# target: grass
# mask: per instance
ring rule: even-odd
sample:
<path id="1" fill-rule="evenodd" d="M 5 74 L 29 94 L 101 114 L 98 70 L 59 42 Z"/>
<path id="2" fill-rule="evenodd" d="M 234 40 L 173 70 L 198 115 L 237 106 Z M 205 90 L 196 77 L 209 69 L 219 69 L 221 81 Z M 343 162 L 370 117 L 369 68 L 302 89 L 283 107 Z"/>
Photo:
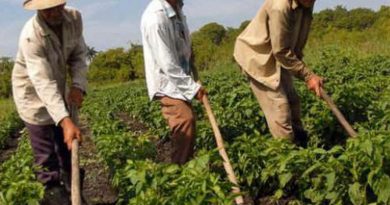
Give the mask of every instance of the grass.
<path id="1" fill-rule="evenodd" d="M 0 121 L 4 120 L 6 118 L 16 110 L 14 103 L 12 99 L 0 99 Z"/>

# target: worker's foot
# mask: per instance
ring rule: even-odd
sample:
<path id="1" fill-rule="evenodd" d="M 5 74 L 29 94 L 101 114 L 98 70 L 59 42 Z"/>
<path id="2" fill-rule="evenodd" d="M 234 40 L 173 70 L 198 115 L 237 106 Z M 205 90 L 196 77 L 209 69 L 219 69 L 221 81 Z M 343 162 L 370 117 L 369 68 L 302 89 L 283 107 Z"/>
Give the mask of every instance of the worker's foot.
<path id="1" fill-rule="evenodd" d="M 47 186 L 45 190 L 45 194 L 43 199 L 40 204 L 43 205 L 71 205 L 70 196 L 68 192 L 66 191 L 65 187 L 61 185 L 58 183 L 59 184 L 49 185 Z"/>

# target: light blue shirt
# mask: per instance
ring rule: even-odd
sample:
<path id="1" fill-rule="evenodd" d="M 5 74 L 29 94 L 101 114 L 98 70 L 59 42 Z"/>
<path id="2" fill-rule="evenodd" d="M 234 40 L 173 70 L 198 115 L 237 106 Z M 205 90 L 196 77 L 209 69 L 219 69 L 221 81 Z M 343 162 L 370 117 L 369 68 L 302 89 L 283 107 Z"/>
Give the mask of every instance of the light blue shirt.
<path id="1" fill-rule="evenodd" d="M 157 96 L 166 96 L 187 101 L 191 101 L 198 91 L 201 86 L 192 79 L 191 74 L 190 62 L 191 54 L 191 42 L 188 28 L 185 17 L 181 11 L 177 14 L 170 4 L 163 0 L 153 0 L 144 11 L 141 22 L 141 27 L 145 65 L 145 73 L 149 97 L 152 99 Z"/>

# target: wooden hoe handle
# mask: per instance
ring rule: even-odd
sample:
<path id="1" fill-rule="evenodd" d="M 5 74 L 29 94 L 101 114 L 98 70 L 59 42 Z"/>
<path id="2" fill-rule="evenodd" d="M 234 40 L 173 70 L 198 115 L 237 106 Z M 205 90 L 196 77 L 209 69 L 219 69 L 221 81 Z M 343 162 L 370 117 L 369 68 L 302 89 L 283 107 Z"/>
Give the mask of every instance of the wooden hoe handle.
<path id="1" fill-rule="evenodd" d="M 321 96 L 328 105 L 340 123 L 346 131 L 350 137 L 355 138 L 357 137 L 357 133 L 356 132 L 345 118 L 331 98 L 325 91 L 321 89 Z"/>
<path id="2" fill-rule="evenodd" d="M 238 195 L 235 199 L 236 204 L 242 204 L 244 203 L 243 198 L 240 194 L 240 189 L 238 185 L 236 176 L 235 175 L 229 159 L 225 149 L 223 139 L 219 129 L 218 126 L 217 122 L 213 113 L 208 99 L 206 95 L 205 94 L 202 100 L 208 116 L 214 132 L 216 141 L 220 156 L 223 158 L 223 165 L 228 177 L 229 181 L 235 185 L 231 188 L 233 193 Z"/>
<path id="3" fill-rule="evenodd" d="M 77 139 L 72 140 L 71 161 L 72 168 L 71 179 L 71 197 L 72 205 L 81 205 L 81 200 L 80 179 L 79 158 L 79 143 Z M 76 106 L 71 106 L 70 109 L 70 113 L 72 121 L 77 125 L 79 124 L 78 114 L 78 110 Z"/>

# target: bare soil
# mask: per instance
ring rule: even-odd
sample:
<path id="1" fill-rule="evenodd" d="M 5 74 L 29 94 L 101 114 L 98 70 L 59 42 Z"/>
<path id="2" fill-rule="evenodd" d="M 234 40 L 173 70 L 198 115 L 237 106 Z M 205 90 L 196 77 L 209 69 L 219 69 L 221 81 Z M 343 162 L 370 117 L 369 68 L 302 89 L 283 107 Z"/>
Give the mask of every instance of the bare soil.
<path id="1" fill-rule="evenodd" d="M 260 198 L 257 202 L 257 204 L 262 205 L 288 205 L 290 201 L 294 200 L 294 198 L 293 197 L 285 198 L 277 200 L 275 200 L 271 197 L 264 197 Z"/>
<path id="2" fill-rule="evenodd" d="M 6 161 L 15 153 L 19 143 L 21 135 L 21 134 L 21 132 L 20 130 L 16 131 L 6 140 L 5 147 L 4 149 L 0 150 L 0 164 Z"/>
<path id="3" fill-rule="evenodd" d="M 103 160 L 100 159 L 98 153 L 94 144 L 91 138 L 92 137 L 91 132 L 85 121 L 81 120 L 80 126 L 83 134 L 83 142 L 80 148 L 80 167 L 85 169 L 86 173 L 84 181 L 83 190 L 83 194 L 87 201 L 89 205 L 112 205 L 116 203 L 118 196 L 117 191 L 112 187 L 110 179 L 108 167 L 106 165 Z"/>
<path id="4" fill-rule="evenodd" d="M 172 151 L 173 150 L 171 141 L 169 139 L 160 139 L 160 137 L 152 136 L 150 139 L 154 142 L 157 151 L 157 155 L 155 159 L 157 162 L 164 163 L 171 163 L 171 159 Z M 126 113 L 118 113 L 117 116 L 120 120 L 126 124 L 129 130 L 136 134 L 142 135 L 143 134 L 147 133 L 149 129 L 148 130 L 147 126 L 142 123 L 138 120 L 130 116 Z"/>

